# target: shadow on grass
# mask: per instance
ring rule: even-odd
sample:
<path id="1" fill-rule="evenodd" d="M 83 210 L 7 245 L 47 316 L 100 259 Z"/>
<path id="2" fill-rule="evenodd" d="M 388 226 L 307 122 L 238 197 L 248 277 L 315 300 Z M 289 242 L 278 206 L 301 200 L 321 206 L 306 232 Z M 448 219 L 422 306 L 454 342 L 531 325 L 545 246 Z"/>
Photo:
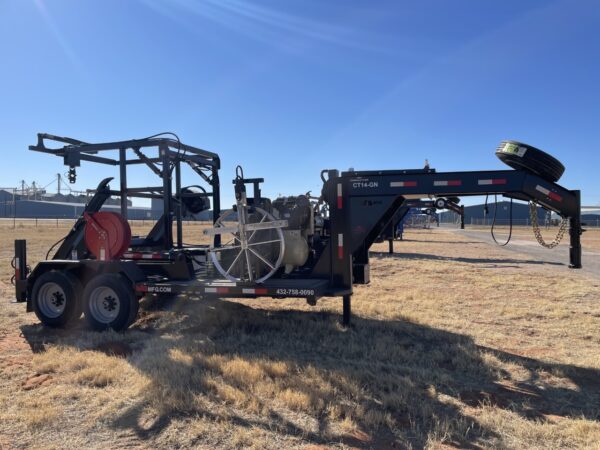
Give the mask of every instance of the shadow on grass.
<path id="1" fill-rule="evenodd" d="M 118 336 L 139 349 L 126 357 L 128 362 L 151 379 L 151 387 L 111 424 L 116 429 L 134 431 L 142 441 L 156 437 L 176 418 L 202 417 L 215 423 L 225 422 L 245 428 L 296 436 L 306 442 L 319 445 L 337 442 L 360 448 L 391 448 L 394 443 L 403 447 L 424 448 L 431 437 L 465 449 L 498 442 L 501 438 L 466 414 L 460 402 L 472 406 L 488 404 L 515 412 L 525 418 L 539 420 L 551 415 L 598 420 L 600 397 L 600 371 L 567 365 L 548 363 L 476 345 L 469 337 L 405 321 L 388 321 L 354 317 L 352 327 L 343 330 L 338 323 L 339 316 L 328 312 L 281 311 L 252 308 L 235 302 L 220 300 L 186 301 L 181 299 L 172 302 L 170 309 L 178 311 L 179 320 L 172 323 L 154 321 L 156 305 L 149 305 L 131 330 Z M 242 360 L 250 364 L 282 363 L 286 369 L 280 374 L 267 372 L 263 381 L 277 390 L 290 389 L 304 394 L 309 400 L 305 410 L 289 413 L 264 392 L 254 392 L 252 384 L 227 373 L 218 361 Z M 38 325 L 25 325 L 21 330 L 33 348 L 43 352 L 40 338 L 84 350 L 78 335 L 82 330 L 49 332 Z M 336 421 L 349 417 L 371 438 L 363 441 L 354 435 L 331 436 L 332 408 L 338 410 Z M 527 379 L 516 382 L 497 364 L 490 362 L 495 358 L 504 363 L 517 364 L 529 374 Z M 225 395 L 228 391 L 242 396 L 242 404 L 232 404 Z M 553 376 L 569 382 L 569 388 L 551 381 Z M 149 406 L 159 412 L 150 421 L 147 416 Z M 254 403 L 253 412 L 244 408 L 248 402 Z M 183 360 L 174 354 L 185 355 Z"/>
<path id="2" fill-rule="evenodd" d="M 520 264 L 541 265 L 564 266 L 567 264 L 558 262 L 520 259 L 506 258 L 478 258 L 454 256 L 444 256 L 422 253 L 400 253 L 396 252 L 392 254 L 385 252 L 370 252 L 370 256 L 381 258 L 406 259 L 415 260 L 432 260 L 445 261 L 460 262 L 472 264 L 487 264 L 491 265 L 498 264 Z M 495 268 L 499 266 L 491 266 Z"/>

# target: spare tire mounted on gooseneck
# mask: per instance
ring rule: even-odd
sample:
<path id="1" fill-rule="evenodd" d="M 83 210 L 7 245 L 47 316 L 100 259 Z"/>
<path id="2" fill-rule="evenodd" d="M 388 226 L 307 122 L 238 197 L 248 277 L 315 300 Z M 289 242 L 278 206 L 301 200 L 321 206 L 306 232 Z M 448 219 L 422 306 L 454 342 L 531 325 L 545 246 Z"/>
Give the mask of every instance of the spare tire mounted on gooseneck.
<path id="1" fill-rule="evenodd" d="M 551 182 L 557 182 L 561 177 L 564 172 L 565 168 L 563 164 L 555 158 L 543 151 L 529 145 L 516 141 L 509 140 L 501 142 L 496 151 L 496 156 L 507 165 L 515 169 L 528 171 L 541 177 Z"/>
<path id="2" fill-rule="evenodd" d="M 548 181 L 554 183 L 560 179 L 564 172 L 565 168 L 563 164 L 555 158 L 543 151 L 531 146 L 517 141 L 508 140 L 501 142 L 496 151 L 496 156 L 502 161 L 512 168 L 519 170 L 524 170 L 539 176 Z M 559 244 L 567 229 L 568 223 L 567 217 L 563 216 L 556 236 L 554 240 L 550 242 L 546 242 L 542 236 L 538 222 L 537 201 L 529 201 L 530 217 L 536 239 L 539 244 L 547 248 L 554 248 Z M 511 199 L 511 210 L 510 229 L 508 238 L 506 242 L 498 245 L 504 246 L 510 241 L 512 233 L 512 197 Z M 495 212 L 491 230 L 494 241 L 498 243 L 494 236 Z"/>

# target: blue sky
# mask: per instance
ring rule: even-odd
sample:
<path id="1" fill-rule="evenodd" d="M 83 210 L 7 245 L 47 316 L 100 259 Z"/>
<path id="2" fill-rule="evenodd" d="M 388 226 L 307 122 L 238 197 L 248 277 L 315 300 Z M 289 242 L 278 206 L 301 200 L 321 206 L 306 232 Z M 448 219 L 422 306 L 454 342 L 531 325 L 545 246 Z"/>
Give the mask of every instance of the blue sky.
<path id="1" fill-rule="evenodd" d="M 25 150 L 39 130 L 95 142 L 140 137 L 163 131 L 176 131 L 184 142 L 220 153 L 223 164 L 222 179 L 230 180 L 236 164 L 243 164 L 247 176 L 265 176 L 264 193 L 271 196 L 319 190 L 321 168 L 394 169 L 421 167 L 426 157 L 438 171 L 506 168 L 493 154 L 501 139 L 517 139 L 542 148 L 560 159 L 567 169 L 560 183 L 569 188 L 581 188 L 585 204 L 600 204 L 600 151 L 600 3 L 594 0 L 520 1 L 433 0 L 415 1 L 289 0 L 285 1 L 203 0 L 0 0 L 0 126 L 5 170 L 0 172 L 0 186 L 16 186 L 21 179 L 47 184 L 57 172 L 66 171 L 59 159 Z M 92 187 L 113 169 L 89 164 L 79 170 L 78 189 Z M 131 177 L 139 183 L 156 182 L 136 171 Z M 226 207 L 233 197 L 228 181 L 223 192 Z"/>

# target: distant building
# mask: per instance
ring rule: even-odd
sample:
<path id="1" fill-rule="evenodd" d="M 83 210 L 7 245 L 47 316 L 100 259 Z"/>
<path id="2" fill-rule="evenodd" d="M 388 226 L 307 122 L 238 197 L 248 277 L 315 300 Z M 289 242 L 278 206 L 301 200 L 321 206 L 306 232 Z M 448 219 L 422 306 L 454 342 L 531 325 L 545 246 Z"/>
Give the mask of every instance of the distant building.
<path id="1" fill-rule="evenodd" d="M 83 212 L 86 202 L 92 197 L 84 195 L 35 193 L 36 194 L 22 193 L 18 190 L 12 190 L 0 189 L 0 217 L 9 218 L 15 217 L 20 218 L 41 218 L 48 219 L 53 218 L 73 219 L 79 217 Z M 153 215 L 151 208 L 133 206 L 128 200 L 128 219 L 155 219 L 159 217 Z M 120 212 L 120 199 L 109 198 L 101 210 Z"/>
<path id="2" fill-rule="evenodd" d="M 38 191 L 34 193 L 27 191 L 23 193 L 16 189 L 0 189 L 0 218 L 16 218 L 63 219 L 74 219 L 79 217 L 83 212 L 86 203 L 91 199 L 91 195 L 55 194 L 49 194 L 44 191 Z M 156 220 L 162 216 L 163 204 L 160 199 L 152 199 L 151 207 L 133 206 L 129 199 L 127 209 L 128 219 L 139 220 Z M 105 203 L 102 210 L 120 212 L 120 198 L 110 197 Z M 207 221 L 212 220 L 212 211 L 204 211 L 189 220 Z"/>

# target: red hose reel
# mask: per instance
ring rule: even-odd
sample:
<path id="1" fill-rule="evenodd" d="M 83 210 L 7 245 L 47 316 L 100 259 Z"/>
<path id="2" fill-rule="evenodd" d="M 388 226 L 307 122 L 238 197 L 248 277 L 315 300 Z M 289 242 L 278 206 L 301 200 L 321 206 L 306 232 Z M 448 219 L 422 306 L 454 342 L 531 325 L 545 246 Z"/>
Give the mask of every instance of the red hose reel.
<path id="1" fill-rule="evenodd" d="M 87 249 L 95 256 L 97 260 L 106 261 L 119 258 L 126 252 L 130 245 L 131 241 L 131 230 L 129 224 L 120 214 L 113 212 L 100 211 L 95 213 L 84 213 L 84 217 L 86 221 L 84 233 L 84 239 Z"/>

